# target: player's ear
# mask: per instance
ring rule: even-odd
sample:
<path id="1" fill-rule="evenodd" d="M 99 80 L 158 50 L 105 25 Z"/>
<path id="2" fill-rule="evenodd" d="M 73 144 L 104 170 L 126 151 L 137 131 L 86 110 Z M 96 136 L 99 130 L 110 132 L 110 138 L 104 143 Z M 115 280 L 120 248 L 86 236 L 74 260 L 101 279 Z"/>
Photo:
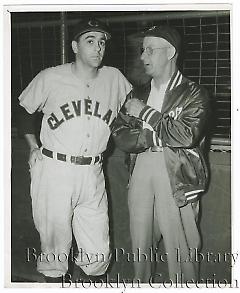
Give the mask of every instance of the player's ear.
<path id="1" fill-rule="evenodd" d="M 72 49 L 75 54 L 78 52 L 77 43 L 74 39 L 72 42 Z"/>

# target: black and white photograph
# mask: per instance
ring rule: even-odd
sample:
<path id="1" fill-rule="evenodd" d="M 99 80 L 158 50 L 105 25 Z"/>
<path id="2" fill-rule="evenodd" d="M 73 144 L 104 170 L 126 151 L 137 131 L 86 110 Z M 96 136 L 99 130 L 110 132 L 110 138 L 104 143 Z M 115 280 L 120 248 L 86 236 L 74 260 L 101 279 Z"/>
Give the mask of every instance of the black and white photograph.
<path id="1" fill-rule="evenodd" d="M 118 289 L 122 292 L 130 288 L 151 290 L 163 288 L 239 288 L 239 281 L 233 273 L 239 262 L 239 247 L 233 247 L 234 226 L 232 174 L 232 106 L 232 4 L 159 5 L 46 5 L 6 6 L 4 11 L 5 23 L 9 32 L 9 66 L 10 76 L 9 89 L 11 145 L 11 185 L 5 209 L 5 227 L 8 231 L 5 259 L 5 288 L 43 288 Z"/>

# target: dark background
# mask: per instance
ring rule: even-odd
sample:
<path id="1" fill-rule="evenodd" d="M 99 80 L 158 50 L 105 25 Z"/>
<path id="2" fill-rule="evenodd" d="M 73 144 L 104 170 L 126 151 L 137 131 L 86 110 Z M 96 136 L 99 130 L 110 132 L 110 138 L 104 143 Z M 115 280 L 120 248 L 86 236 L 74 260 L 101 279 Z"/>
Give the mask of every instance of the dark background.
<path id="1" fill-rule="evenodd" d="M 144 28 L 166 23 L 175 27 L 182 36 L 182 53 L 179 59 L 179 66 L 183 73 L 191 79 L 203 85 L 208 89 L 212 99 L 213 113 L 211 129 L 214 138 L 230 138 L 231 112 L 231 74 L 230 51 L 230 17 L 228 11 L 208 12 L 204 11 L 194 12 L 189 11 L 173 12 L 132 12 L 128 11 L 108 12 L 66 12 L 67 52 L 66 62 L 72 62 L 74 57 L 71 48 L 71 37 L 73 33 L 73 28 L 76 22 L 87 16 L 97 17 L 107 22 L 111 26 L 112 38 L 106 52 L 105 64 L 119 68 L 134 84 L 142 81 L 138 70 L 139 64 L 135 65 L 139 55 L 139 46 L 133 36 Z M 60 16 L 60 12 L 23 12 L 11 13 L 12 29 L 12 120 L 13 127 L 17 125 L 18 105 L 17 98 L 21 92 L 38 72 L 47 67 L 61 64 Z"/>
<path id="2" fill-rule="evenodd" d="M 208 191 L 202 196 L 200 226 L 203 243 L 202 252 L 207 253 L 222 254 L 231 252 L 231 168 L 230 164 L 231 156 L 230 136 L 231 132 L 231 73 L 230 50 L 230 11 L 157 11 L 153 12 L 141 11 L 99 11 L 83 12 L 65 12 L 67 40 L 66 62 L 72 62 L 74 57 L 71 51 L 71 37 L 75 23 L 87 16 L 94 16 L 108 23 L 111 27 L 112 37 L 106 52 L 105 64 L 119 68 L 134 85 L 144 82 L 146 78 L 138 61 L 139 53 L 139 40 L 135 38 L 135 34 L 145 28 L 160 24 L 170 24 L 178 30 L 183 39 L 182 50 L 179 61 L 179 66 L 183 73 L 191 79 L 205 86 L 209 91 L 212 103 L 212 119 L 208 126 L 209 140 L 210 141 L 208 154 L 211 178 Z M 38 72 L 45 68 L 61 64 L 61 42 L 60 34 L 61 16 L 60 12 L 11 12 L 11 51 L 12 81 L 11 85 L 12 117 L 12 221 L 11 225 L 12 237 L 12 262 L 11 273 L 13 282 L 42 282 L 41 276 L 36 272 L 34 260 L 26 262 L 26 248 L 33 247 L 39 251 L 39 237 L 32 220 L 31 201 L 29 193 L 28 148 L 23 138 L 18 134 L 18 116 L 20 110 L 17 99 L 21 92 Z M 124 161 L 124 154 L 110 144 L 110 151 L 107 155 L 105 170 L 109 199 L 109 211 L 112 248 L 124 248 L 126 252 L 131 252 L 131 243 L 129 231 L 129 220 L 127 202 L 127 187 L 128 174 Z M 222 260 L 209 262 L 205 260 L 201 263 L 201 278 L 214 278 L 218 280 L 226 279 L 230 283 L 231 275 L 230 262 Z M 133 278 L 133 266 L 123 258 L 116 262 L 112 263 L 109 273 L 114 280 L 119 273 L 121 278 Z M 166 264 L 160 262 L 156 270 L 167 277 Z M 41 116 L 35 127 L 38 131 Z M 79 276 L 79 271 L 75 270 L 75 277 Z M 161 243 L 160 249 L 164 254 L 164 248 Z"/>

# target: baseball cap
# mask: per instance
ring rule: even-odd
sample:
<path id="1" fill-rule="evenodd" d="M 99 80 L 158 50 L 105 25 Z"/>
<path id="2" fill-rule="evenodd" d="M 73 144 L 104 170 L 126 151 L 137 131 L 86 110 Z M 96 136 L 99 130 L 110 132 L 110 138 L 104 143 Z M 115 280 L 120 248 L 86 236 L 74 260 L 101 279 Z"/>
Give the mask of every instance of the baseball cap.
<path id="1" fill-rule="evenodd" d="M 172 45 L 174 46 L 177 52 L 179 52 L 180 48 L 181 40 L 180 36 L 177 30 L 167 25 L 162 25 L 160 26 L 154 26 L 145 31 L 144 30 L 141 34 L 143 37 L 148 36 L 150 36 L 162 38 L 166 40 Z"/>
<path id="2" fill-rule="evenodd" d="M 101 32 L 105 34 L 107 40 L 111 38 L 111 34 L 110 34 L 108 26 L 104 23 L 96 19 L 92 18 L 90 19 L 84 20 L 78 23 L 75 28 L 73 40 L 75 40 L 76 41 L 78 37 L 85 33 L 92 31 L 99 32 Z"/>

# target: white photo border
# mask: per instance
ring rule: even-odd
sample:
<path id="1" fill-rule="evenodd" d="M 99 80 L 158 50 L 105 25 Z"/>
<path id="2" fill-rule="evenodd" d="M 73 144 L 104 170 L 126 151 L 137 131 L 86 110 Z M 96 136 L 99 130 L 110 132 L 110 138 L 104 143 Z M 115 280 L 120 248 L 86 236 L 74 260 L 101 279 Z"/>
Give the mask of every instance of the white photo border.
<path id="1" fill-rule="evenodd" d="M 41 288 L 41 292 L 45 292 L 45 288 L 50 284 L 18 283 L 11 283 L 11 182 L 11 61 L 11 31 L 10 12 L 37 11 L 54 11 L 103 10 L 122 10 L 120 9 L 136 10 L 134 9 L 152 11 L 156 10 L 160 11 L 169 10 L 231 10 L 231 62 L 232 66 L 231 70 L 232 86 L 232 128 L 231 173 L 232 171 L 231 182 L 232 187 L 231 190 L 232 246 L 232 251 L 240 254 L 240 241 L 239 237 L 240 225 L 239 216 L 240 199 L 238 195 L 239 189 L 238 182 L 239 178 L 238 174 L 239 170 L 240 158 L 239 151 L 240 133 L 239 129 L 240 123 L 239 75 L 240 59 L 239 31 L 240 5 L 238 0 L 227 1 L 176 1 L 169 0 L 167 1 L 152 1 L 146 5 L 146 1 L 122 1 L 118 3 L 113 1 L 107 1 L 103 4 L 98 4 L 98 1 L 87 1 L 89 4 L 79 4 L 79 1 L 40 1 L 40 3 L 32 1 L 3 1 L 2 10 L 3 10 L 2 43 L 1 47 L 3 60 L 2 59 L 1 82 L 3 92 L 0 106 L 2 111 L 3 123 L 0 127 L 3 145 L 1 144 L 1 160 L 4 164 L 1 177 L 3 189 L 1 193 L 3 195 L 2 202 L 2 215 L 4 215 L 4 221 L 2 227 L 4 234 L 1 243 L 2 252 L 4 256 L 4 263 L 1 272 L 1 276 L 4 287 L 12 287 L 14 292 L 23 288 Z M 240 283 L 240 256 L 232 270 L 232 280 L 238 280 Z M 125 288 L 118 288 L 116 289 L 108 289 L 108 292 L 126 292 Z M 141 288 L 146 292 L 154 292 L 153 288 Z M 96 292 L 97 289 L 88 289 L 87 292 Z M 131 289 L 131 292 L 137 292 L 142 289 Z M 58 292 L 59 288 L 54 285 L 55 290 L 51 292 Z M 162 289 L 170 291 L 175 289 Z M 99 290 L 103 292 L 104 288 Z M 75 290 L 73 288 L 67 290 Z"/>

